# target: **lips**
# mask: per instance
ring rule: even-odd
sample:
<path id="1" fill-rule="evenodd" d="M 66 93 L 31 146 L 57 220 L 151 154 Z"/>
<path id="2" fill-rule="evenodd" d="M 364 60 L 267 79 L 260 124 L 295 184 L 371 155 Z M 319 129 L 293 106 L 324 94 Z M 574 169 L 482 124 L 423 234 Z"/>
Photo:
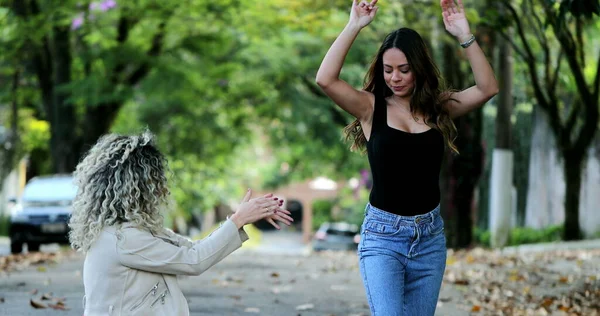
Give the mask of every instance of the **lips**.
<path id="1" fill-rule="evenodd" d="M 392 87 L 394 91 L 400 91 L 404 89 L 406 87 L 404 86 L 394 86 Z"/>

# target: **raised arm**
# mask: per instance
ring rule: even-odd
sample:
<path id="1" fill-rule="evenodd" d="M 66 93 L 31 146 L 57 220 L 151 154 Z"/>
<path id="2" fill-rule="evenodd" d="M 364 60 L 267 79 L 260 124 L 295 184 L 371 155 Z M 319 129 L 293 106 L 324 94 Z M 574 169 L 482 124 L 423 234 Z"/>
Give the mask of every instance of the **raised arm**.
<path id="1" fill-rule="evenodd" d="M 452 97 L 459 102 L 451 101 L 447 104 L 451 118 L 457 117 L 465 114 L 481 106 L 498 93 L 498 85 L 491 66 L 482 50 L 474 39 L 464 12 L 462 0 L 458 0 L 458 6 L 455 5 L 454 0 L 441 0 L 441 4 L 444 24 L 447 31 L 451 34 L 456 37 L 460 44 L 470 45 L 465 48 L 465 53 L 470 64 L 475 80 L 475 85 L 462 91 L 453 94 Z"/>
<path id="2" fill-rule="evenodd" d="M 317 73 L 316 82 L 329 97 L 338 105 L 348 113 L 361 120 L 369 116 L 373 108 L 374 97 L 371 93 L 354 88 L 346 82 L 340 79 L 339 77 L 344 61 L 351 46 L 361 29 L 369 24 L 373 19 L 378 9 L 375 5 L 378 0 L 356 2 L 358 0 L 353 0 L 349 22 L 330 48 L 323 60 Z"/>

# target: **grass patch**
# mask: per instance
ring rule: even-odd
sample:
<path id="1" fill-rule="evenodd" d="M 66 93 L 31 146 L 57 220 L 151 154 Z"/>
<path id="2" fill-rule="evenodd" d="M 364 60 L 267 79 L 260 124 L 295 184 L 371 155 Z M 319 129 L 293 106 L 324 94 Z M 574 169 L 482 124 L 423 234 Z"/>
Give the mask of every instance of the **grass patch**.
<path id="1" fill-rule="evenodd" d="M 9 232 L 10 221 L 10 217 L 8 216 L 0 216 L 0 236 L 8 236 Z"/>
<path id="2" fill-rule="evenodd" d="M 549 242 L 561 241 L 562 239 L 563 225 L 556 225 L 541 229 L 536 229 L 524 227 L 518 227 L 511 230 L 507 244 L 507 246 L 516 246 L 524 244 L 544 243 Z M 490 247 L 491 243 L 490 244 L 491 235 L 490 231 L 475 228 L 474 233 L 474 238 L 479 244 L 485 247 Z"/>

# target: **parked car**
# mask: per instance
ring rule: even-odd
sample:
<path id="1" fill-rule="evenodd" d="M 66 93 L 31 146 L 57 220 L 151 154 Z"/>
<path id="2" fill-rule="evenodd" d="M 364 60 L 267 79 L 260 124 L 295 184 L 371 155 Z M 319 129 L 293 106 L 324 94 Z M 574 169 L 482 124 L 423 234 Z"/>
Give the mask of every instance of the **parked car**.
<path id="1" fill-rule="evenodd" d="M 55 175 L 32 178 L 26 185 L 19 202 L 13 209 L 11 213 L 9 232 L 11 253 L 21 253 L 23 249 L 23 243 L 27 244 L 28 251 L 39 251 L 40 245 L 48 243 L 68 243 L 68 223 L 71 213 L 71 205 L 77 190 L 73 183 L 73 178 L 69 175 Z"/>
<path id="2" fill-rule="evenodd" d="M 358 249 L 356 248 L 360 240 L 360 233 L 358 225 L 340 222 L 331 223 L 327 222 L 322 224 L 315 234 L 313 241 L 313 248 L 315 251 L 330 250 L 341 250 L 345 251 Z"/>

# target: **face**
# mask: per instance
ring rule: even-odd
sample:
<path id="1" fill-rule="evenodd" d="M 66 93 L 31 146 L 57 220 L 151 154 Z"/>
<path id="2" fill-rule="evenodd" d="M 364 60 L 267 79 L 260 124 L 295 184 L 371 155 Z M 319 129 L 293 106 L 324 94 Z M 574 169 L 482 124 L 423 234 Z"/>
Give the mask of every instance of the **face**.
<path id="1" fill-rule="evenodd" d="M 409 97 L 412 93 L 414 89 L 414 76 L 410 66 L 404 53 L 400 50 L 396 48 L 391 48 L 384 52 L 383 57 L 384 79 L 387 85 L 393 92 L 395 96 L 402 97 Z"/>

